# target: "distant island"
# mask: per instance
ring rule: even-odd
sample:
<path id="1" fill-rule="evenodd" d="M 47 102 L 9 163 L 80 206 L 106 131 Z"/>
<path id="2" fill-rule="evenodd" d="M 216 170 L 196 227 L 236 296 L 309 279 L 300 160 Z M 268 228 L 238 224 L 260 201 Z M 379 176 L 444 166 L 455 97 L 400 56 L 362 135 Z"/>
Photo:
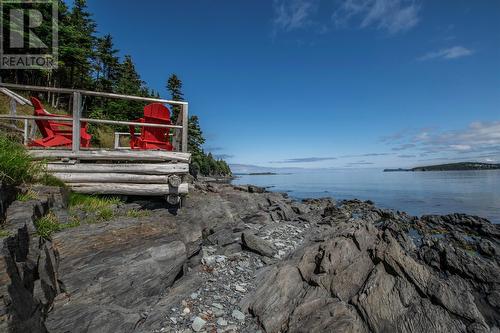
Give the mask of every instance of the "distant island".
<path id="1" fill-rule="evenodd" d="M 500 164 L 487 163 L 473 162 L 460 162 L 458 163 L 452 163 L 435 165 L 427 166 L 423 166 L 407 169 L 402 168 L 392 169 L 384 169 L 383 172 L 400 172 L 404 171 L 408 172 L 413 171 L 452 171 L 475 170 L 491 170 L 500 169 Z"/>

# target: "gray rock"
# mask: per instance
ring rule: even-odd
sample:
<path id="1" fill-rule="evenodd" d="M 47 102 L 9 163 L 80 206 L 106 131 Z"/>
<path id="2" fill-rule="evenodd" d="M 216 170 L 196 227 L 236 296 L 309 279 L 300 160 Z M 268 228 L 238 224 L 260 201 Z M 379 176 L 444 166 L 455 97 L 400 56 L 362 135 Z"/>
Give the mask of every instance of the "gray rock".
<path id="1" fill-rule="evenodd" d="M 141 309 L 173 284 L 187 259 L 186 246 L 175 233 L 175 228 L 167 221 L 149 221 L 145 225 L 133 219 L 120 219 L 109 222 L 105 226 L 97 224 L 81 226 L 77 229 L 68 229 L 53 236 L 53 245 L 57 247 L 60 258 L 59 267 L 59 275 L 69 296 L 55 301 L 46 322 L 49 331 L 80 331 L 90 327 L 97 331 L 103 331 L 107 329 L 127 331 L 132 329 L 141 318 L 134 315 L 140 313 Z M 73 267 L 80 267 L 76 271 Z M 87 305 L 93 303 L 92 308 Z M 150 240 L 145 242 L 145 237 Z M 94 302 L 99 298 L 99 303 Z"/>
<path id="2" fill-rule="evenodd" d="M 473 256 L 449 243 L 439 241 L 425 245 L 420 249 L 408 246 L 404 233 L 407 217 L 403 214 L 394 214 L 395 223 L 381 223 L 382 230 L 377 230 L 372 221 L 378 221 L 374 214 L 369 213 L 374 207 L 362 202 L 350 201 L 340 207 L 330 207 L 324 219 L 333 219 L 333 223 L 319 230 L 313 239 L 322 239 L 318 244 L 312 243 L 296 252 L 284 262 L 266 270 L 256 282 L 258 287 L 243 303 L 261 324 L 266 332 L 319 332 L 330 331 L 353 332 L 385 332 L 389 331 L 406 332 L 486 332 L 500 323 L 500 315 L 496 311 L 496 294 L 492 292 L 490 301 L 477 304 L 477 297 L 492 285 L 498 286 L 500 272 L 494 260 Z M 432 250 L 438 253 L 433 258 L 434 268 L 416 260 L 417 255 L 427 259 Z M 356 218 L 336 220 L 345 211 L 357 211 Z M 449 272 L 443 275 L 435 269 L 445 267 Z M 461 215 L 461 221 L 470 221 Z M 491 227 L 481 227 L 483 231 Z"/>
<path id="3" fill-rule="evenodd" d="M 240 321 L 244 321 L 245 319 L 245 314 L 244 314 L 240 311 L 236 309 L 232 311 L 232 317 Z"/>
<path id="4" fill-rule="evenodd" d="M 252 251 L 257 253 L 263 256 L 266 256 L 272 258 L 277 252 L 273 245 L 267 241 L 249 232 L 244 232 L 242 235 L 242 241 L 245 247 Z"/>
<path id="5" fill-rule="evenodd" d="M 222 318 L 220 318 L 217 320 L 217 324 L 220 326 L 227 326 L 227 324 L 228 324 L 226 320 Z"/>
<path id="6" fill-rule="evenodd" d="M 206 323 L 206 321 L 201 318 L 197 316 L 196 316 L 193 321 L 191 326 L 194 331 L 197 332 L 201 331 L 205 325 Z"/>

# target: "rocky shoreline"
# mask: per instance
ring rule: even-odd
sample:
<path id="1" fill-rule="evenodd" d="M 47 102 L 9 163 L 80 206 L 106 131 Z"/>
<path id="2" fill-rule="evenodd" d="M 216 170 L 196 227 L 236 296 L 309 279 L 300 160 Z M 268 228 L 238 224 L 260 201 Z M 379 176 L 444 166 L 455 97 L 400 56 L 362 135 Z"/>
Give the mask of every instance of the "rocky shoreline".
<path id="1" fill-rule="evenodd" d="M 267 192 L 260 187 L 198 182 L 194 184 L 184 208 L 175 213 L 165 208 L 164 203 L 138 200 L 115 206 L 116 216 L 106 223 L 85 224 L 56 233 L 49 242 L 38 237 L 33 225 L 35 219 L 51 210 L 64 217 L 66 195 L 57 188 L 42 188 L 39 202 L 2 201 L 1 209 L 5 214 L 4 227 L 12 233 L 0 239 L 3 245 L 0 260 L 0 331 L 23 332 L 383 332 L 500 332 L 500 226 L 481 218 L 462 214 L 415 217 L 378 208 L 368 201 L 351 200 L 337 202 L 330 198 L 294 201 L 284 194 Z M 132 210 L 148 213 L 133 215 L 127 213 Z"/>

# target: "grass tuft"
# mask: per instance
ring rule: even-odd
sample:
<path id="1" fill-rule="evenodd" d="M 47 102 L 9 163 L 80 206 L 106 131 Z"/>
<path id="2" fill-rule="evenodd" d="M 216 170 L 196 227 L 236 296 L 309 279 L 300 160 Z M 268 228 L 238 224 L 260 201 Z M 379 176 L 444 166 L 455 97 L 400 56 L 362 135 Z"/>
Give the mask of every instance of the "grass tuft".
<path id="1" fill-rule="evenodd" d="M 57 219 L 53 212 L 49 212 L 48 214 L 35 221 L 35 225 L 37 230 L 37 234 L 42 237 L 46 239 L 50 239 L 52 234 L 55 232 L 62 230 L 62 226 Z"/>
<path id="2" fill-rule="evenodd" d="M 150 215 L 150 211 L 146 210 L 134 209 L 130 209 L 132 210 L 127 211 L 126 216 L 128 217 L 135 218 L 146 217 Z"/>
<path id="3" fill-rule="evenodd" d="M 37 175 L 39 175 L 41 171 L 41 164 L 33 162 L 29 156 L 25 147 L 21 144 L 16 142 L 11 138 L 4 134 L 0 134 L 0 181 L 8 184 L 17 185 L 34 181 Z"/>
<path id="4" fill-rule="evenodd" d="M 114 215 L 113 206 L 117 205 L 122 202 L 118 197 L 108 197 L 104 196 L 88 195 L 76 193 L 71 193 L 69 201 L 70 210 L 74 210 L 79 209 L 85 212 L 95 214 L 97 220 L 93 221 L 89 221 L 89 223 L 94 223 L 102 221 L 107 221 L 111 219 Z"/>
<path id="5" fill-rule="evenodd" d="M 4 230 L 0 229 L 0 238 L 8 237 L 11 236 L 10 232 L 9 232 L 6 230 Z"/>
<path id="6" fill-rule="evenodd" d="M 46 172 L 43 172 L 39 178 L 36 181 L 44 185 L 51 186 L 66 187 L 66 185 L 63 181 L 56 177 Z"/>
<path id="7" fill-rule="evenodd" d="M 38 196 L 36 192 L 31 189 L 29 189 L 24 193 L 18 193 L 16 197 L 16 200 L 19 201 L 24 202 L 38 199 Z"/>
<path id="8" fill-rule="evenodd" d="M 70 219 L 70 223 L 60 224 L 56 216 L 53 212 L 50 212 L 44 216 L 36 221 L 35 222 L 35 226 L 37 230 L 37 234 L 42 237 L 46 239 L 51 239 L 52 234 L 66 229 L 76 227 L 80 225 L 79 221 L 75 219 Z"/>

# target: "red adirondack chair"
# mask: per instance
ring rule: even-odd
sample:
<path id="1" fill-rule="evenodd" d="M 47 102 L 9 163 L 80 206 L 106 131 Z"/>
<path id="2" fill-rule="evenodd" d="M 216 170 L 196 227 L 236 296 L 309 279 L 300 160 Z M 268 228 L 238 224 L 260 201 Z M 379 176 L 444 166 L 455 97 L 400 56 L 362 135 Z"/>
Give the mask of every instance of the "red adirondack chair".
<path id="1" fill-rule="evenodd" d="M 130 147 L 133 149 L 162 149 L 172 151 L 173 147 L 170 141 L 169 132 L 169 128 L 161 128 L 141 126 L 140 136 L 137 136 L 135 132 L 135 126 L 131 125 L 129 127 L 131 136 L 130 143 Z M 160 124 L 167 125 L 171 124 L 169 108 L 160 103 L 153 103 L 144 107 L 144 117 L 136 120 L 135 122 Z"/>
<path id="2" fill-rule="evenodd" d="M 72 144 L 72 122 L 61 122 L 37 119 L 35 121 L 43 137 L 39 139 L 35 139 L 28 143 L 29 146 L 42 147 L 70 147 Z M 69 116 L 51 114 L 45 111 L 41 102 L 37 98 L 31 97 L 30 99 L 34 108 L 34 116 L 63 117 L 72 118 Z M 81 147 L 89 147 L 92 136 L 87 133 L 87 123 L 81 121 L 80 137 L 81 143 Z"/>

